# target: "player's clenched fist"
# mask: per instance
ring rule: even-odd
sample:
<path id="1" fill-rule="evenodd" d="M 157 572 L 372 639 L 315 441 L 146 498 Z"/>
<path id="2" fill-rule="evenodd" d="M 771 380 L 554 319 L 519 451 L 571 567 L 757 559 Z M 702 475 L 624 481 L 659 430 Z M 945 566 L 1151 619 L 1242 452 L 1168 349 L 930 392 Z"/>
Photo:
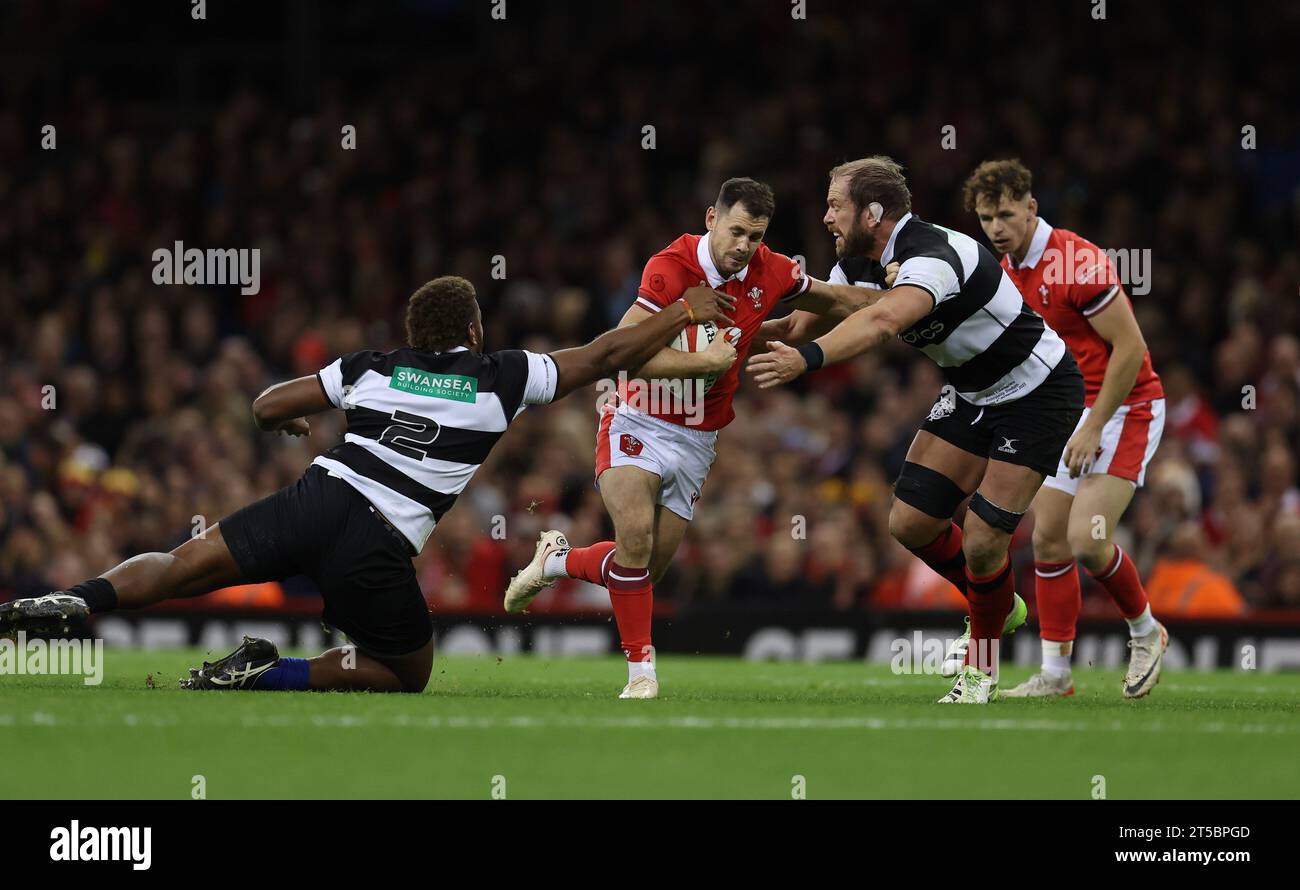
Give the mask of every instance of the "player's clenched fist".
<path id="1" fill-rule="evenodd" d="M 734 308 L 735 298 L 723 293 L 704 286 L 694 286 L 685 291 L 682 298 L 688 305 L 696 322 L 712 321 L 724 325 L 732 325 L 732 320 L 726 313 Z"/>
<path id="2" fill-rule="evenodd" d="M 892 288 L 900 270 L 900 263 L 894 261 L 885 266 L 885 289 Z"/>
<path id="3" fill-rule="evenodd" d="M 767 341 L 766 345 L 771 351 L 751 357 L 746 366 L 761 388 L 771 388 L 793 380 L 805 372 L 807 368 L 807 362 L 798 350 L 779 341 Z"/>
<path id="4" fill-rule="evenodd" d="M 721 374 L 731 367 L 737 358 L 737 352 L 733 344 L 724 333 L 720 333 L 700 355 L 702 359 L 707 362 L 705 370 L 707 374 Z"/>
<path id="5" fill-rule="evenodd" d="M 291 436 L 299 437 L 310 435 L 310 424 L 305 418 L 297 417 L 286 421 L 279 427 L 279 431 Z"/>

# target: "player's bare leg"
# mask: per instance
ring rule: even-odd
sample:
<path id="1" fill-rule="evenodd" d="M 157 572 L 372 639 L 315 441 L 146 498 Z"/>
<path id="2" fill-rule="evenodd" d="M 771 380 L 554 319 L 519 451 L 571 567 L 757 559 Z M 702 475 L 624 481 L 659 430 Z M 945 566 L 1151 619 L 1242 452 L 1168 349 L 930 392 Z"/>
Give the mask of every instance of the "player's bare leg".
<path id="1" fill-rule="evenodd" d="M 651 561 L 649 567 L 652 583 L 658 583 L 663 577 L 671 563 L 691 521 L 662 505 L 655 505 L 655 521 Z"/>
<path id="2" fill-rule="evenodd" d="M 132 557 L 98 577 L 63 591 L 56 591 L 44 597 L 15 600 L 0 607 L 0 632 L 23 630 L 30 632 L 65 632 L 91 614 L 121 608 L 140 608 L 168 599 L 198 596 L 242 581 L 242 575 L 223 538 L 218 524 L 167 553 L 153 552 Z"/>
<path id="3" fill-rule="evenodd" d="M 1035 595 L 1038 609 L 1042 655 L 1041 670 L 1024 682 L 1002 693 L 1006 698 L 1068 696 L 1074 694 L 1070 662 L 1081 600 L 1081 592 L 1078 573 L 1067 535 L 1074 498 L 1067 492 L 1044 486 L 1035 497 L 1032 507 L 1034 517 L 1033 546 L 1035 565 Z"/>
<path id="4" fill-rule="evenodd" d="M 967 664 L 952 691 L 942 701 L 985 703 L 996 698 L 998 671 L 998 648 L 1007 616 L 1016 603 L 1015 578 L 1008 551 L 1012 535 L 1020 518 L 1029 507 L 1044 479 L 1043 474 L 1029 468 L 991 459 L 978 490 L 973 497 L 963 527 L 963 548 L 967 563 L 968 597 L 971 613 L 971 646 L 967 654 Z"/>
<path id="5" fill-rule="evenodd" d="M 917 433 L 906 457 L 907 464 L 896 488 L 889 519 L 891 535 L 965 595 L 967 581 L 962 529 L 951 518 L 961 500 L 981 483 L 988 463 L 987 458 L 964 450 L 922 429 Z M 963 632 L 949 646 L 941 670 L 943 676 L 956 676 L 963 669 L 970 638 L 969 617 Z M 1026 608 L 1017 595 L 1004 623 L 1004 633 L 1013 633 L 1024 621 Z"/>
<path id="6" fill-rule="evenodd" d="M 147 553 L 136 556 L 107 571 L 101 576 L 112 584 L 117 594 L 117 607 L 130 609 L 143 607 L 167 599 L 184 598 L 202 595 L 223 587 L 241 583 L 244 578 L 223 537 L 219 522 L 202 535 L 193 537 L 168 553 Z"/>
<path id="7" fill-rule="evenodd" d="M 337 647 L 308 660 L 310 689 L 317 690 L 366 691 L 420 693 L 427 685 L 432 667 L 434 648 L 432 640 L 414 652 L 398 656 L 380 656 L 363 652 L 353 645 Z"/>
<path id="8" fill-rule="evenodd" d="M 1135 486 L 1127 480 L 1106 474 L 1095 474 L 1082 479 L 1071 511 L 1067 535 L 1071 552 L 1088 573 L 1110 594 L 1129 626 L 1130 634 L 1130 662 L 1123 688 L 1124 696 L 1135 698 L 1147 695 L 1159 680 L 1162 658 L 1168 639 L 1166 629 L 1152 617 L 1148 598 L 1132 559 L 1112 541 L 1114 530 L 1133 497 Z"/>
<path id="9" fill-rule="evenodd" d="M 657 500 L 662 480 L 658 475 L 638 467 L 620 466 L 607 468 L 599 478 L 601 495 L 615 527 L 615 550 L 605 572 L 623 650 L 628 664 L 628 682 L 620 698 L 655 698 L 659 694 L 651 640 L 653 589 L 649 568 L 654 551 Z"/>

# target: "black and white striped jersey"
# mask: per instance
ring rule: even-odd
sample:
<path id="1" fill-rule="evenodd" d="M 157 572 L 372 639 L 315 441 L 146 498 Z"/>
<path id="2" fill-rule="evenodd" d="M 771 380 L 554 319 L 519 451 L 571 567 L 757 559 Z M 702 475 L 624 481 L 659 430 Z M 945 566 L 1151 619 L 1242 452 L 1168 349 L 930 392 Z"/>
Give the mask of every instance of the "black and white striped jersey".
<path id="1" fill-rule="evenodd" d="M 896 225 L 879 263 L 866 258 L 849 258 L 838 263 L 829 280 L 878 287 L 884 284 L 884 267 L 897 260 L 901 267 L 893 286 L 910 285 L 926 290 L 934 300 L 933 311 L 897 336 L 926 354 L 941 367 L 947 380 L 964 399 L 978 406 L 1001 404 L 1024 396 L 1039 386 L 1067 352 L 1064 342 L 1025 302 L 992 253 L 967 235 L 922 221 L 909 212 Z"/>
<path id="2" fill-rule="evenodd" d="M 828 279 L 830 284 L 847 284 L 875 290 L 884 290 L 885 271 L 882 264 L 865 256 L 842 258 L 832 269 Z"/>
<path id="3" fill-rule="evenodd" d="M 343 442 L 313 461 L 354 487 L 409 539 L 417 552 L 421 550 L 439 519 L 453 504 L 511 422 L 529 405 L 551 402 L 556 392 L 557 371 L 552 357 L 520 350 L 481 354 L 461 348 L 430 354 L 405 347 L 388 353 L 366 350 L 345 355 L 317 373 L 327 400 L 346 412 L 347 430 Z"/>

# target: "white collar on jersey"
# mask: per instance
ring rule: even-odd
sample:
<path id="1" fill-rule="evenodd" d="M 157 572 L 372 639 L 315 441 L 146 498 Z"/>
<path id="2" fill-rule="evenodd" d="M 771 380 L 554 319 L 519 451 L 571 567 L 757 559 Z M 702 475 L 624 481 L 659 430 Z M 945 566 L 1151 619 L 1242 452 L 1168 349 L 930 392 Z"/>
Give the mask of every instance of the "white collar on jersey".
<path id="1" fill-rule="evenodd" d="M 726 280 L 737 279 L 743 282 L 747 276 L 748 264 L 739 271 L 728 278 L 724 279 L 714 264 L 709 247 L 709 240 L 712 232 L 708 232 L 699 239 L 697 246 L 697 261 L 705 273 L 709 286 L 713 288 L 720 287 Z"/>
<path id="2" fill-rule="evenodd" d="M 1029 268 L 1034 269 L 1042 257 L 1053 228 L 1045 219 L 1038 217 L 1036 227 L 1023 263 L 1017 264 L 1012 257 L 1008 256 L 1008 263 L 1014 269 Z"/>
<path id="3" fill-rule="evenodd" d="M 895 242 L 899 233 L 906 223 L 912 218 L 913 214 L 909 211 L 895 224 L 882 255 L 880 262 L 882 266 L 888 265 L 893 257 Z"/>
<path id="4" fill-rule="evenodd" d="M 440 354 L 468 351 L 467 347 L 463 346 L 458 346 L 442 351 L 431 353 L 436 355 Z"/>

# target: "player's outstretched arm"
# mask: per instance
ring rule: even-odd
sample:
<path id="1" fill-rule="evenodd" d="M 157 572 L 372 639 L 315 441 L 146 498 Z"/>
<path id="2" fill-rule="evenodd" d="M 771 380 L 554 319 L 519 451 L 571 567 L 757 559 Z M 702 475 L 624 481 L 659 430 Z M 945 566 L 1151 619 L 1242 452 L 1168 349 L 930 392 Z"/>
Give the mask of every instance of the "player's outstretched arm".
<path id="1" fill-rule="evenodd" d="M 310 430 L 306 417 L 335 407 L 327 398 L 317 375 L 310 375 L 274 385 L 265 390 L 254 400 L 252 408 L 256 424 L 262 431 L 282 431 L 295 436 L 308 435 Z"/>
<path id="2" fill-rule="evenodd" d="M 770 388 L 793 380 L 808 370 L 843 361 L 883 344 L 931 312 L 934 306 L 934 299 L 929 292 L 919 287 L 904 285 L 885 292 L 881 299 L 866 308 L 851 315 L 828 333 L 798 350 L 779 341 L 767 342 L 770 352 L 752 356 L 747 366 L 761 388 Z"/>
<path id="3" fill-rule="evenodd" d="M 639 367 L 626 369 L 634 376 L 645 379 L 684 379 L 724 373 L 738 357 L 734 347 L 725 337 L 717 337 L 706 350 L 699 352 L 688 352 L 665 346 L 652 356 Z M 652 315 L 647 310 L 635 305 L 628 309 L 620 323 L 619 328 L 641 323 Z"/>
<path id="4" fill-rule="evenodd" d="M 551 353 L 557 369 L 556 399 L 620 371 L 641 367 L 689 324 L 711 321 L 721 325 L 731 325 L 731 319 L 725 314 L 734 307 L 734 298 L 706 287 L 694 287 L 687 290 L 682 298 L 655 314 L 633 324 L 627 324 L 603 334 L 584 346 Z"/>
<path id="5" fill-rule="evenodd" d="M 783 318 L 766 321 L 758 332 L 760 340 L 779 340 L 793 346 L 803 345 L 833 330 L 841 321 L 860 309 L 877 302 L 887 290 L 881 290 L 831 282 L 810 278 L 808 291 L 790 303 L 796 310 Z M 886 268 L 885 288 L 891 288 L 900 268 L 899 262 L 892 262 Z"/>

